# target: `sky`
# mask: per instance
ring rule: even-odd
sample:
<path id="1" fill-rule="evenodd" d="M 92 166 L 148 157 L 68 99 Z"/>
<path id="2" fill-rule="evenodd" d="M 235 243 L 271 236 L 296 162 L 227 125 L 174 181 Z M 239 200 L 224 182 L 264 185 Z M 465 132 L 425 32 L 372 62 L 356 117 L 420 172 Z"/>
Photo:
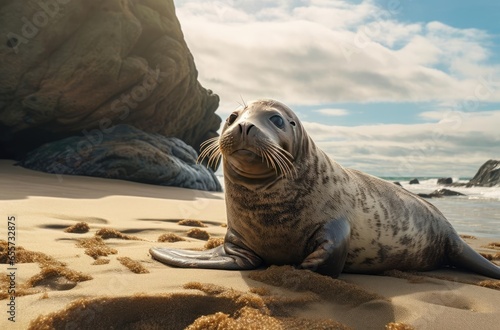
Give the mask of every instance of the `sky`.
<path id="1" fill-rule="evenodd" d="M 485 0 L 466 1 L 394 0 L 355 0 L 351 1 L 319 0 L 220 0 L 216 1 L 174 0 L 177 15 L 189 48 L 194 57 L 201 84 L 219 95 L 221 100 L 217 112 L 223 120 L 244 101 L 266 98 L 278 99 L 296 112 L 309 134 L 330 157 L 342 165 L 382 177 L 444 176 L 458 178 L 471 178 L 487 159 L 500 159 L 500 22 L 498 18 L 500 2 Z"/>

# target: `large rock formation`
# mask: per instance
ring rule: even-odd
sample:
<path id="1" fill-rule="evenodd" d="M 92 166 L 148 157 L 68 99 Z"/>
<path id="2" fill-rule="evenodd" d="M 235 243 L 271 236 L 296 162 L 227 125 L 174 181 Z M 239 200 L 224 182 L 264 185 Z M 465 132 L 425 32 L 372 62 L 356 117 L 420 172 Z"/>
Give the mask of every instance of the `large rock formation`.
<path id="1" fill-rule="evenodd" d="M 467 183 L 467 187 L 479 186 L 490 187 L 496 186 L 500 186 L 500 160 L 489 160 L 481 166 L 475 176 Z"/>
<path id="2" fill-rule="evenodd" d="M 119 0 L 45 0 L 41 1 L 1 1 L 0 6 L 0 35 L 4 36 L 0 49 L 0 158 L 18 158 L 43 143 L 93 130 L 104 131 L 113 125 L 128 124 L 145 131 L 181 139 L 198 150 L 201 142 L 215 136 L 220 124 L 220 118 L 214 114 L 218 104 L 219 97 L 199 84 L 193 58 L 184 40 L 172 0 L 123 1 Z"/>
<path id="3" fill-rule="evenodd" d="M 168 138 L 156 133 L 147 133 L 128 125 L 118 125 L 110 129 L 109 133 L 101 136 L 85 137 L 71 137 L 45 144 L 29 153 L 20 164 L 25 167 L 50 173 L 77 175 L 83 175 L 126 180 L 170 186 L 212 191 L 221 191 L 221 185 L 211 170 L 196 162 L 197 155 L 193 148 L 176 138 Z M 93 144 L 91 139 L 99 139 L 99 143 Z"/>
<path id="4" fill-rule="evenodd" d="M 111 129 L 116 125 L 127 124 L 147 133 L 157 133 L 165 137 L 178 137 L 199 152 L 201 142 L 216 136 L 221 120 L 215 113 L 219 101 L 219 97 L 199 84 L 193 58 L 184 40 L 172 0 L 105 0 L 73 0 L 9 1 L 0 2 L 0 35 L 6 37 L 0 47 L 0 158 L 24 159 L 23 164 L 28 164 L 40 150 L 26 158 L 25 154 L 47 142 L 54 142 L 57 148 L 63 148 L 62 143 L 74 143 L 64 138 L 79 135 L 104 153 L 117 154 L 121 145 L 117 138 L 124 138 L 123 134 L 113 137 L 118 130 Z M 88 168 L 86 173 L 82 173 L 77 161 L 68 172 L 92 175 L 101 173 Z M 103 137 L 115 142 L 105 145 L 109 150 L 104 152 L 99 144 Z M 141 143 L 129 141 L 129 148 L 141 147 Z M 130 159 L 132 169 L 140 160 Z M 140 149 L 135 151 L 136 156 L 144 155 Z M 103 173 L 108 173 L 114 168 L 108 168 Z M 54 150 L 45 146 L 45 151 Z M 138 136 L 135 130 L 131 136 Z M 50 159 L 56 156 L 44 155 Z M 206 179 L 211 180 L 211 173 Z"/>

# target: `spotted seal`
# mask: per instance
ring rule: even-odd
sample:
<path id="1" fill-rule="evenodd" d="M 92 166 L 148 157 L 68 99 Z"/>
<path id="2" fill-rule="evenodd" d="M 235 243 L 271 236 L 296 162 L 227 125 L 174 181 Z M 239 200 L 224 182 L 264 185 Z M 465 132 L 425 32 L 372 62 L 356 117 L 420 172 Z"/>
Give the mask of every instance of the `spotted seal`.
<path id="1" fill-rule="evenodd" d="M 152 257 L 168 265 L 185 267 L 245 270 L 253 269 L 261 265 L 277 265 L 290 264 L 336 277 L 342 272 L 371 274 L 393 269 L 425 271 L 448 265 L 463 268 L 490 277 L 500 279 L 500 268 L 485 259 L 465 243 L 438 209 L 418 196 L 394 184 L 356 170 L 345 168 L 331 159 L 316 146 L 293 111 L 283 104 L 272 100 L 258 100 L 236 110 L 227 119 L 220 137 L 207 141 L 200 158 L 208 158 L 209 163 L 217 163 L 222 156 L 224 172 L 228 228 L 224 245 L 203 252 L 163 248 L 150 248 Z"/>

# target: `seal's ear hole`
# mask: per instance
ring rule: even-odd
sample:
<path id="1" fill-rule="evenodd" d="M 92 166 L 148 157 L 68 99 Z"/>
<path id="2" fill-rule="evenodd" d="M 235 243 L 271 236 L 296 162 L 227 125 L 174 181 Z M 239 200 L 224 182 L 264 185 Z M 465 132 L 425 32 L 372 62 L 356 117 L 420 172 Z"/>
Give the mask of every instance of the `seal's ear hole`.
<path id="1" fill-rule="evenodd" d="M 296 125 L 295 121 L 290 121 L 290 123 L 292 126 L 296 126 Z"/>

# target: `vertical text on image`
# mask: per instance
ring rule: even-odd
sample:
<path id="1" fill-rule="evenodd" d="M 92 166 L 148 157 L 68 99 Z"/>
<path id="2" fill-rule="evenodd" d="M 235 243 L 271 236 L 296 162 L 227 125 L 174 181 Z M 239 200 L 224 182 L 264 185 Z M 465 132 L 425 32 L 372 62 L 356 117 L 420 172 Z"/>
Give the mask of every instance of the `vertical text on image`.
<path id="1" fill-rule="evenodd" d="M 16 316 L 16 274 L 17 270 L 16 265 L 16 216 L 8 216 L 7 219 L 7 267 L 8 287 L 8 293 L 9 297 L 6 305 L 7 307 L 8 321 L 15 322 Z"/>

